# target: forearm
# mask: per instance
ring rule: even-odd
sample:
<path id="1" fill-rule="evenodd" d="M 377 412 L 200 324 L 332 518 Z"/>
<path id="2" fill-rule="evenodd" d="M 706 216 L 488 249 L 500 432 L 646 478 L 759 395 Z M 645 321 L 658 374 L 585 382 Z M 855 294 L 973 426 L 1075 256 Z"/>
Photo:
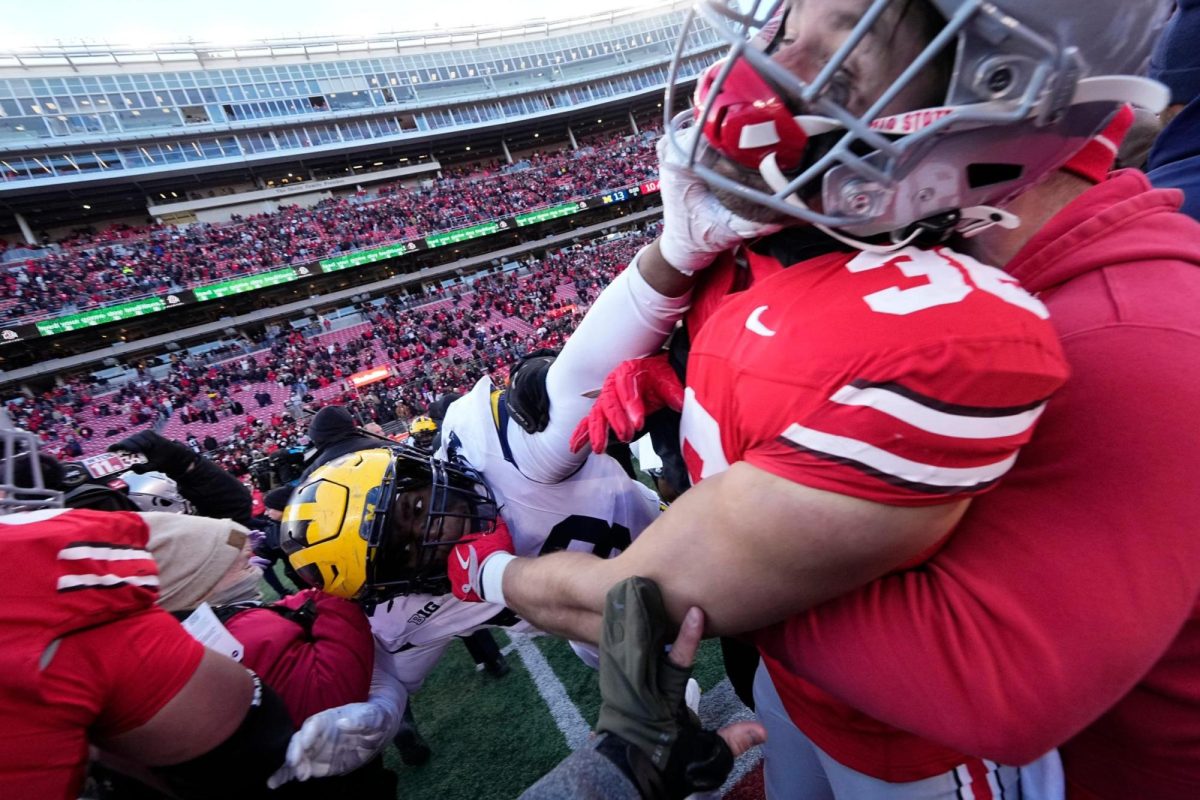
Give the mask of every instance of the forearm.
<path id="1" fill-rule="evenodd" d="M 238 479 L 207 459 L 197 458 L 184 474 L 168 476 L 176 481 L 180 494 L 194 505 L 197 514 L 201 516 L 230 519 L 244 525 L 248 524 L 251 518 L 252 502 L 249 491 Z"/>
<path id="2" fill-rule="evenodd" d="M 656 244 L 642 249 L 629 267 L 603 291 L 565 345 L 546 375 L 546 388 L 549 398 L 549 423 L 544 430 L 530 435 L 513 423 L 509 426 L 508 437 L 514 458 L 525 474 L 537 480 L 550 482 L 558 480 L 573 471 L 587 453 L 572 454 L 568 443 L 576 425 L 588 414 L 594 401 L 592 393 L 600 388 L 609 372 L 623 361 L 648 355 L 658 350 L 689 306 L 691 281 L 669 267 L 657 253 Z M 678 281 L 670 276 L 671 271 L 685 280 Z M 660 289 L 679 293 L 669 295 Z"/>
<path id="3" fill-rule="evenodd" d="M 658 582 L 671 617 L 680 621 L 691 605 L 705 609 L 710 634 L 738 633 L 759 628 L 859 587 L 935 544 L 961 515 L 965 503 L 925 508 L 895 508 L 810 489 L 741 463 L 688 491 L 635 540 L 627 551 L 607 561 L 579 553 L 559 553 L 535 559 L 514 559 L 505 568 L 502 584 L 505 603 L 539 628 L 580 641 L 596 642 L 605 594 L 616 582 L 635 575 Z"/>
<path id="4" fill-rule="evenodd" d="M 409 691 L 402 681 L 387 669 L 388 660 L 386 656 L 382 658 L 377 658 L 376 665 L 372 673 L 367 701 L 383 709 L 389 716 L 389 724 L 398 724 L 408 703 Z"/>
<path id="5" fill-rule="evenodd" d="M 394 709 L 398 717 L 407 705 L 409 698 L 419 690 L 426 678 L 437 664 L 449 643 L 450 639 L 393 653 L 389 653 L 378 637 L 375 642 L 375 662 L 371 678 L 369 697 L 371 702 L 385 704 Z"/>
<path id="6" fill-rule="evenodd" d="M 521 558 L 511 561 L 503 575 L 504 601 L 509 608 L 540 630 L 576 641 L 597 644 L 600 636 L 604 598 L 609 588 L 618 580 L 612 577 L 614 560 L 605 560 L 590 554 L 570 552 L 560 552 L 537 558 Z"/>
<path id="7" fill-rule="evenodd" d="M 657 242 L 640 250 L 629 266 L 604 289 L 569 339 L 547 375 L 552 413 L 590 390 L 597 389 L 613 367 L 625 360 L 644 356 L 657 350 L 689 307 L 692 280 L 671 269 L 658 253 Z M 671 278 L 672 271 L 682 280 Z M 590 400 L 582 405 L 590 406 Z"/>
<path id="8" fill-rule="evenodd" d="M 655 240 L 641 252 L 637 264 L 640 273 L 650 287 L 666 297 L 680 297 L 691 291 L 695 281 L 694 275 L 686 275 L 670 265 L 662 255 L 659 238 Z"/>

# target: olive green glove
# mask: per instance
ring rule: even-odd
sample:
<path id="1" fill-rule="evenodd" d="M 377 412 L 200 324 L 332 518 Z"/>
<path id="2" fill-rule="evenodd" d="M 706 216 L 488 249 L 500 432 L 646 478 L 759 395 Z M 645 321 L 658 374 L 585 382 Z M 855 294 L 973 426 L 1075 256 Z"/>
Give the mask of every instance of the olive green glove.
<path id="1" fill-rule="evenodd" d="M 684 694 L 692 668 L 676 666 L 667 658 L 666 647 L 673 640 L 675 628 L 667 615 L 658 585 L 649 579 L 634 577 L 615 585 L 607 595 L 602 633 L 599 677 L 602 703 L 596 730 L 609 735 L 596 748 L 621 768 L 646 798 L 681 798 L 698 791 L 708 791 L 721 786 L 733 766 L 733 755 L 725 741 L 714 732 L 704 730 L 684 706 Z"/>

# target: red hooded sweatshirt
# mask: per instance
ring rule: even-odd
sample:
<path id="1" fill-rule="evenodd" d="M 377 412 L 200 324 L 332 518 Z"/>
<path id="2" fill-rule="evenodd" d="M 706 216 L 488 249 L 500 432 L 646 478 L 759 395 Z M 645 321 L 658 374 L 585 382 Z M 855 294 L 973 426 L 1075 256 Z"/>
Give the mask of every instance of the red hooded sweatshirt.
<path id="1" fill-rule="evenodd" d="M 1200 304 L 1200 225 L 1175 211 L 1182 199 L 1176 190 L 1153 190 L 1142 173 L 1126 170 L 1084 193 L 1049 222 L 1006 268 L 1049 306 L 1072 376 L 1051 401 L 1032 442 L 995 492 L 976 499 L 941 553 L 921 567 L 888 578 L 760 633 L 758 645 L 788 668 L 861 712 L 962 752 L 1020 765 L 1060 745 L 1071 798 L 1191 800 L 1200 796 Z"/>

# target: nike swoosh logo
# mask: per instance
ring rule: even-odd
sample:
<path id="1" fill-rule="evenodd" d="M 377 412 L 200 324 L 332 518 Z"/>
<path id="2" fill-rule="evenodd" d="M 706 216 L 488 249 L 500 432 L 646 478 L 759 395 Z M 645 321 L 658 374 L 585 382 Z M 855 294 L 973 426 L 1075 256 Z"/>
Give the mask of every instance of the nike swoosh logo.
<path id="1" fill-rule="evenodd" d="M 761 316 L 767 310 L 768 306 L 764 305 L 754 309 L 746 320 L 745 327 L 751 332 L 764 337 L 773 337 L 777 332 L 768 328 L 761 322 Z"/>
<path id="2" fill-rule="evenodd" d="M 456 549 L 455 552 L 456 557 L 460 565 L 464 569 L 469 569 L 470 560 L 469 556 L 465 559 Z"/>

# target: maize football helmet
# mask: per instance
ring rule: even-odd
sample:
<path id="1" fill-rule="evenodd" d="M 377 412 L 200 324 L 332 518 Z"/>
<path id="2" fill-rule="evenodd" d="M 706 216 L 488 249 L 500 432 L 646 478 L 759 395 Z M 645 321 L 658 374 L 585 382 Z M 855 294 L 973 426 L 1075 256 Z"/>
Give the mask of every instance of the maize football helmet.
<path id="1" fill-rule="evenodd" d="M 432 445 L 438 430 L 438 425 L 428 415 L 421 415 L 414 418 L 411 423 L 409 429 L 412 444 L 424 452 L 432 452 Z"/>
<path id="2" fill-rule="evenodd" d="M 293 492 L 281 520 L 280 543 L 293 569 L 304 581 L 333 595 L 374 604 L 398 595 L 418 593 L 442 594 L 450 590 L 445 567 L 450 547 L 465 536 L 493 529 L 497 513 L 495 498 L 480 474 L 462 461 L 448 462 L 403 446 L 366 449 L 344 455 L 318 468 Z"/>

